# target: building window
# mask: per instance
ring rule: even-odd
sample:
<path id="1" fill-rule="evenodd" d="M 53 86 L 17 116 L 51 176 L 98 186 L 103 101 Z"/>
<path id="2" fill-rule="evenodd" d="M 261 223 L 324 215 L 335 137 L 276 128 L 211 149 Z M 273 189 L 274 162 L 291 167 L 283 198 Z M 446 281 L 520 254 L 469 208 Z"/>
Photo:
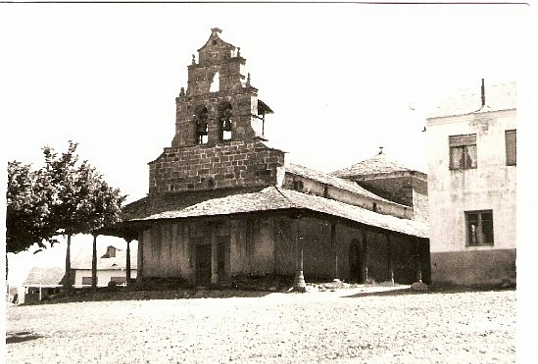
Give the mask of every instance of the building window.
<path id="1" fill-rule="evenodd" d="M 92 282 L 92 278 L 91 276 L 89 277 L 82 277 L 82 285 L 87 285 L 91 286 Z"/>
<path id="2" fill-rule="evenodd" d="M 505 133 L 506 160 L 506 165 L 511 166 L 515 166 L 517 163 L 517 137 L 516 130 L 506 130 Z"/>
<path id="3" fill-rule="evenodd" d="M 450 164 L 449 168 L 452 170 L 471 169 L 477 168 L 477 157 L 476 138 L 476 134 L 467 134 L 461 135 L 449 136 L 450 158 Z"/>
<path id="4" fill-rule="evenodd" d="M 467 233 L 467 246 L 494 246 L 493 218 L 493 214 L 491 210 L 487 210 L 485 211 L 477 211 L 465 212 L 466 227 Z"/>

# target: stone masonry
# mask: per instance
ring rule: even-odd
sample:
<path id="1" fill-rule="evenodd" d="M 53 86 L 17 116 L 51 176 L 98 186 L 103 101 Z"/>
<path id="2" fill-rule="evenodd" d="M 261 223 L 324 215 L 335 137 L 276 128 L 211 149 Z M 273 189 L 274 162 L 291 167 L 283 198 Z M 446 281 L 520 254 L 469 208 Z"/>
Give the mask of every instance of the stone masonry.
<path id="1" fill-rule="evenodd" d="M 259 141 L 249 141 L 239 140 L 220 143 L 215 146 L 205 145 L 197 145 L 179 148 L 166 148 L 163 154 L 156 160 L 150 163 L 150 193 L 161 193 L 200 190 L 208 190 L 220 188 L 263 186 L 276 185 L 277 167 L 284 165 L 284 152 L 269 148 Z"/>

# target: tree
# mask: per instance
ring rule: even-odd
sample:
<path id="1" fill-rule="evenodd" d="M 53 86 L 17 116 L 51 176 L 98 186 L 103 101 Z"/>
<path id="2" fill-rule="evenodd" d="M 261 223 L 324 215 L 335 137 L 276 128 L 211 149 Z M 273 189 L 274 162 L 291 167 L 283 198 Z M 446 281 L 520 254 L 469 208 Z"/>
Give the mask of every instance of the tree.
<path id="1" fill-rule="evenodd" d="M 86 160 L 77 166 L 79 158 L 76 152 L 77 144 L 70 141 L 68 151 L 60 156 L 50 147 L 43 148 L 46 163 L 44 173 L 51 182 L 50 186 L 47 190 L 50 207 L 50 214 L 49 223 L 57 233 L 67 236 L 67 244 L 65 270 L 66 270 L 65 285 L 68 289 L 72 286 L 71 273 L 71 259 L 70 255 L 71 243 L 71 237 L 78 234 L 94 234 L 94 251 L 92 261 L 92 285 L 95 286 L 96 238 L 99 229 L 112 225 L 120 220 L 121 205 L 126 197 L 121 195 L 119 189 L 112 189 Z"/>
<path id="2" fill-rule="evenodd" d="M 66 275 L 65 280 L 67 289 L 72 286 L 71 275 L 71 237 L 78 234 L 92 234 L 96 237 L 100 229 L 110 226 L 119 221 L 121 206 L 126 196 L 121 195 L 119 189 L 111 188 L 87 161 L 80 162 L 76 150 L 78 144 L 69 141 L 68 151 L 59 155 L 49 146 L 43 148 L 45 166 L 37 171 L 31 171 L 30 166 L 11 161 L 8 166 L 9 174 L 7 200 L 7 252 L 18 252 L 27 249 L 36 242 L 42 249 L 46 247 L 45 241 L 53 244 L 57 241 L 55 237 L 62 235 L 67 236 L 66 264 L 65 262 Z"/>

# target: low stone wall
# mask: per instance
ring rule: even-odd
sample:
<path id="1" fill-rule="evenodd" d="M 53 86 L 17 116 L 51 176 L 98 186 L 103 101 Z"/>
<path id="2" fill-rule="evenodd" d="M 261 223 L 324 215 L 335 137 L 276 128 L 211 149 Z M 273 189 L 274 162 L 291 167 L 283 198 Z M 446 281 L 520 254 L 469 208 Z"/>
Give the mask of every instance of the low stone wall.
<path id="1" fill-rule="evenodd" d="M 432 284 L 439 285 L 476 286 L 504 285 L 507 286 L 515 285 L 516 279 L 516 249 L 494 249 L 490 250 L 480 250 L 453 252 L 443 252 L 431 253 Z"/>

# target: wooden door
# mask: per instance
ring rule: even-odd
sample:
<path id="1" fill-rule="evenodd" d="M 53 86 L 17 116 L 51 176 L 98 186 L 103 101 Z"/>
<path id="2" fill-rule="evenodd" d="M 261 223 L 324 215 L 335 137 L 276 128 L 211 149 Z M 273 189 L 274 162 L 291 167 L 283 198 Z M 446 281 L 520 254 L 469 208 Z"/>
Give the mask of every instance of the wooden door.
<path id="1" fill-rule="evenodd" d="M 196 245 L 196 284 L 199 286 L 209 286 L 211 282 L 211 245 L 207 244 L 202 245 Z"/>
<path id="2" fill-rule="evenodd" d="M 362 276 L 362 259 L 361 244 L 359 240 L 353 239 L 350 244 L 349 249 L 349 273 L 351 282 L 362 282 L 363 277 Z"/>

